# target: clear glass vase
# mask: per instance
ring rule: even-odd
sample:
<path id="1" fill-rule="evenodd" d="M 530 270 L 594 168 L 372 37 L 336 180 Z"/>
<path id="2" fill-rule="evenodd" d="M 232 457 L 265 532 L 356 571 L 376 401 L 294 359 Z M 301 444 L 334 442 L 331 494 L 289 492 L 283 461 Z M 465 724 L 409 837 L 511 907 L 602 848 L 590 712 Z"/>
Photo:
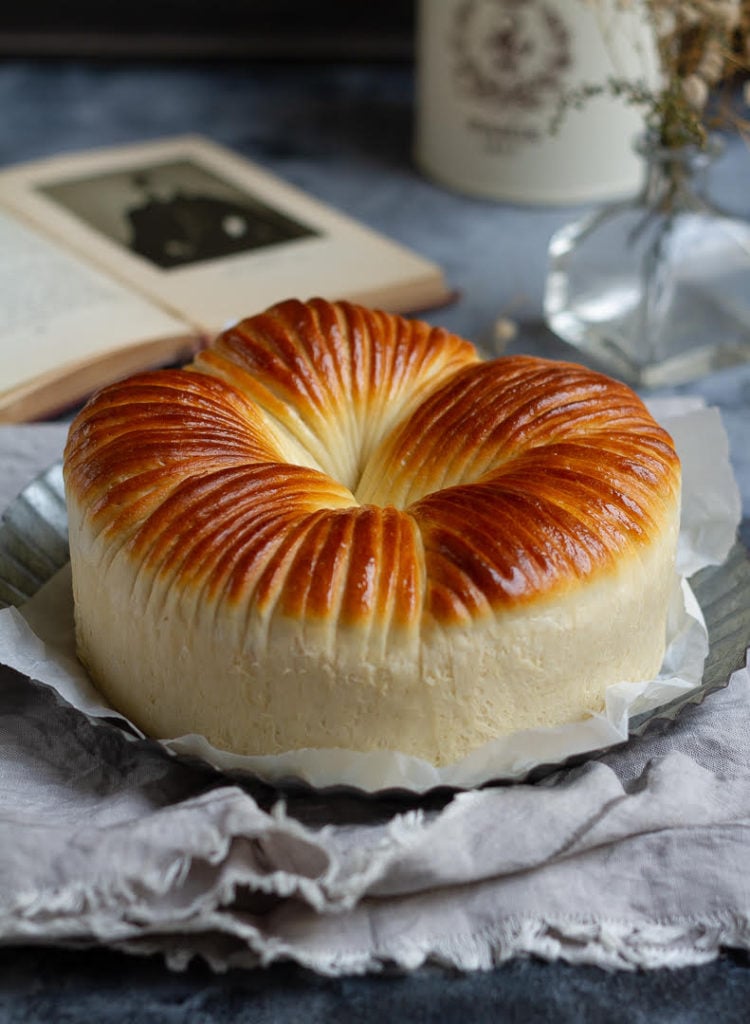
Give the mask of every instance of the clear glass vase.
<path id="1" fill-rule="evenodd" d="M 713 137 L 705 150 L 694 146 L 667 149 L 648 135 L 637 144 L 647 167 L 642 192 L 632 200 L 616 203 L 559 230 L 551 239 L 549 271 L 545 296 L 545 315 L 548 325 L 562 339 L 595 356 L 602 368 L 634 385 L 650 387 L 682 383 L 719 368 L 750 360 L 750 225 L 725 214 L 705 198 L 706 170 L 722 148 Z"/>

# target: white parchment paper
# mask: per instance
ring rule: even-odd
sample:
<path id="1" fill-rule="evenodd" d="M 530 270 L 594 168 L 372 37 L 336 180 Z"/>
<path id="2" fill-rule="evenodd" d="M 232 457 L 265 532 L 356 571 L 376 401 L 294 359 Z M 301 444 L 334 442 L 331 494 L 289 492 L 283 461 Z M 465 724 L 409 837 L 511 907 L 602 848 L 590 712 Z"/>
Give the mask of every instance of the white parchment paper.
<path id="1" fill-rule="evenodd" d="M 729 462 L 728 441 L 717 409 L 705 408 L 698 398 L 674 398 L 650 402 L 651 411 L 673 437 L 683 466 L 683 501 L 678 557 L 679 578 L 674 590 L 670 612 L 668 649 L 658 677 L 648 682 L 615 684 L 607 690 L 605 712 L 559 727 L 521 731 L 489 742 L 455 764 L 437 767 L 421 759 L 395 751 L 297 750 L 279 755 L 248 757 L 217 750 L 203 737 L 191 735 L 161 741 L 174 753 L 196 755 L 220 768 L 247 771 L 270 782 L 299 780 L 316 787 L 349 785 L 370 793 L 394 787 L 421 793 L 439 785 L 468 788 L 493 780 L 523 778 L 536 765 L 561 763 L 570 756 L 597 751 L 626 741 L 631 717 L 658 707 L 700 686 L 708 642 L 705 623 L 686 579 L 703 567 L 723 562 L 735 539 L 741 515 L 740 495 Z M 122 718 L 99 694 L 75 656 L 72 595 L 69 567 L 58 574 L 20 611 L 11 608 L 0 612 L 0 645 L 4 663 L 54 688 L 74 706 L 89 716 Z"/>

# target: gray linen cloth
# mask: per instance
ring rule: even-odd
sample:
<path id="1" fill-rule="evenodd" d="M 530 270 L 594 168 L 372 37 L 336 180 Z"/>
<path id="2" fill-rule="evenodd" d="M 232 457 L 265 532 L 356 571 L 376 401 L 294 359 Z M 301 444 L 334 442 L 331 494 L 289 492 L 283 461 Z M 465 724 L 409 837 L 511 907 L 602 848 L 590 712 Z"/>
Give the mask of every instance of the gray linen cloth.
<path id="1" fill-rule="evenodd" d="M 576 768 L 558 772 L 539 783 L 404 800 L 294 791 L 280 793 L 253 781 L 231 779 L 200 763 L 174 759 L 156 743 L 135 738 L 106 721 L 93 721 L 65 703 L 53 690 L 6 668 L 0 670 L 0 939 L 5 942 L 99 943 L 136 952 L 162 952 L 175 968 L 199 954 L 217 969 L 289 959 L 329 974 L 362 972 L 393 964 L 409 970 L 430 959 L 465 970 L 484 968 L 511 956 L 527 954 L 618 967 L 696 964 L 714 958 L 722 946 L 750 948 L 750 674 L 744 669 L 702 705 L 684 710 L 674 724 Z M 24 462 L 29 477 L 59 456 L 60 435 L 47 429 L 44 436 L 15 431 L 9 465 Z"/>

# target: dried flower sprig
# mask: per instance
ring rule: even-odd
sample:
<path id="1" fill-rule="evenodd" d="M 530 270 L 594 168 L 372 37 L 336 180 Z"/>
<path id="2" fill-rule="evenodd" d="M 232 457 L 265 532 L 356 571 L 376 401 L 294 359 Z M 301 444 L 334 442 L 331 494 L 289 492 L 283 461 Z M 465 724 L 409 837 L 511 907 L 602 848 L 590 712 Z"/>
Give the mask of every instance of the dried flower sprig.
<path id="1" fill-rule="evenodd" d="M 579 108 L 592 96 L 609 93 L 643 109 L 646 129 L 664 146 L 672 148 L 691 143 L 705 148 L 710 128 L 722 126 L 748 131 L 750 123 L 738 115 L 730 104 L 715 105 L 710 102 L 718 87 L 750 67 L 750 0 L 613 0 L 616 11 L 639 11 L 652 36 L 659 78 L 654 85 L 645 77 L 633 80 L 615 74 L 603 82 L 582 85 L 564 96 L 553 127 L 557 127 L 566 109 Z M 601 16 L 605 0 L 580 0 Z"/>

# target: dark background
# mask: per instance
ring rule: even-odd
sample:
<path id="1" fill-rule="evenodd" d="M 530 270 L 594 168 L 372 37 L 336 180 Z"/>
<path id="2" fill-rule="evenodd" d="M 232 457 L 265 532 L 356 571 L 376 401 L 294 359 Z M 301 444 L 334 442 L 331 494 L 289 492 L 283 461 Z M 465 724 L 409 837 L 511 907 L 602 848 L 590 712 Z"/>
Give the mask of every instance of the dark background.
<path id="1" fill-rule="evenodd" d="M 126 4 L 119 0 L 31 0 L 17 3 L 8 0 L 0 6 L 0 57 L 130 57 L 182 59 L 334 60 L 369 60 L 402 61 L 412 58 L 415 14 L 413 0 L 382 0 L 366 3 L 361 0 L 132 0 Z"/>

